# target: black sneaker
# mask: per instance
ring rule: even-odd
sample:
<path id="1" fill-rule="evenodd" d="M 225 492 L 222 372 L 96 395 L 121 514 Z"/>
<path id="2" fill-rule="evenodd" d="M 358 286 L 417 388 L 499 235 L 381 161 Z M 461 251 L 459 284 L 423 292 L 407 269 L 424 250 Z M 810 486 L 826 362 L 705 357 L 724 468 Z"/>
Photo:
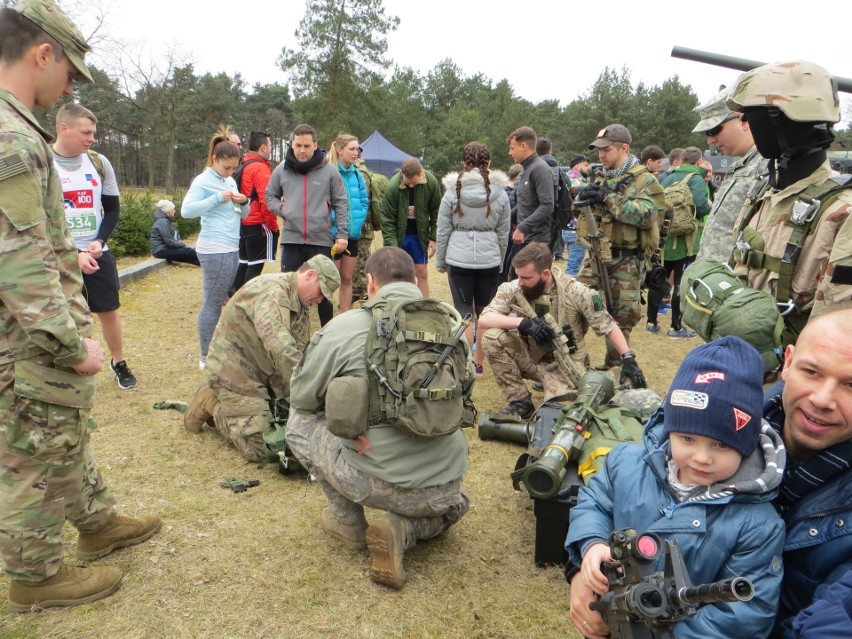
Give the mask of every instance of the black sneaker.
<path id="1" fill-rule="evenodd" d="M 118 386 L 123 389 L 127 389 L 135 387 L 137 384 L 137 380 L 126 364 L 125 359 L 115 363 L 111 360 L 110 363 L 111 368 L 115 374 Z"/>

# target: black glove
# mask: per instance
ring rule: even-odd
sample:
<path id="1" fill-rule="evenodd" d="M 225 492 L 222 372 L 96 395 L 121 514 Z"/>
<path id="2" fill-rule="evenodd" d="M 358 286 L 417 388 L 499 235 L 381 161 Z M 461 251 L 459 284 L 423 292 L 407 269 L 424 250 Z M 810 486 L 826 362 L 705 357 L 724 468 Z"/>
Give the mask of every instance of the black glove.
<path id="1" fill-rule="evenodd" d="M 583 188 L 580 192 L 578 200 L 594 203 L 603 203 L 607 195 L 608 191 L 604 186 L 597 184 L 593 184 Z"/>
<path id="2" fill-rule="evenodd" d="M 629 379 L 634 389 L 647 388 L 647 383 L 644 375 L 637 363 L 635 356 L 627 357 L 622 359 L 622 368 L 619 383 L 623 384 L 627 378 Z"/>
<path id="3" fill-rule="evenodd" d="M 518 329 L 521 335 L 531 337 L 535 340 L 537 344 L 543 344 L 553 340 L 555 336 L 553 332 L 547 324 L 544 319 L 537 317 L 533 319 L 524 318 L 519 325 Z"/>

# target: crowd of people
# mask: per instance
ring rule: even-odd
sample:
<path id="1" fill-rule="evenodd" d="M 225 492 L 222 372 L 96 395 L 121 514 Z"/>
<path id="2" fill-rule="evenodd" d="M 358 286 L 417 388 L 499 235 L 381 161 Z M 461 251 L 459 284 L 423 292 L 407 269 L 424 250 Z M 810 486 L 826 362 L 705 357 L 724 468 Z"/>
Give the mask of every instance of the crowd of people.
<path id="1" fill-rule="evenodd" d="M 849 610 L 852 533 L 845 524 L 852 506 L 852 349 L 847 328 L 852 318 L 852 195 L 825 157 L 840 115 L 832 78 L 816 64 L 798 62 L 759 67 L 699 108 L 696 130 L 723 151 L 740 157 L 717 191 L 710 187 L 711 172 L 698 148 L 675 149 L 663 174 L 664 150 L 651 146 L 634 156 L 631 132 L 623 124 L 609 123 L 589 143 L 601 166 L 582 153 L 569 159 L 567 174 L 554 161 L 550 144 L 525 125 L 508 134 L 509 173 L 492 168 L 493 150 L 475 141 L 463 147 L 458 170 L 440 180 L 416 159 L 408 158 L 387 182 L 364 165 L 356 136 L 341 134 L 324 154 L 310 125 L 296 126 L 281 165 L 271 168 L 269 135 L 253 131 L 245 157 L 239 137 L 224 126 L 210 139 L 206 169 L 191 182 L 180 215 L 202 220 L 195 248 L 184 245 L 173 227 L 174 202 L 160 200 L 152 233 L 153 254 L 200 266 L 203 283 L 198 329 L 202 383 L 183 416 L 187 432 L 215 429 L 252 463 L 269 459 L 271 423 L 282 424 L 288 450 L 317 480 L 329 502 L 319 521 L 326 534 L 350 547 L 370 551 L 372 580 L 396 590 L 405 586 L 404 553 L 417 543 L 440 535 L 463 517 L 471 504 L 462 484 L 467 467 L 467 439 L 459 428 L 472 422 L 471 392 L 487 365 L 506 398 L 497 420 L 524 421 L 536 410 L 525 379 L 541 385 L 546 400 L 571 402 L 591 361 L 584 337 L 590 328 L 607 342 L 603 367 L 625 387 L 643 389 L 648 383 L 630 344 L 631 330 L 640 323 L 649 267 L 659 266 L 670 281 L 671 338 L 695 337 L 682 320 L 679 284 L 695 257 L 729 263 L 744 282 L 776 299 L 784 328 L 779 349 L 781 383 L 764 390 L 768 371 L 746 335 L 730 335 L 695 348 L 684 358 L 661 407 L 647 423 L 644 445 L 626 443 L 607 455 L 605 466 L 581 491 L 566 541 L 572 620 L 586 638 L 608 636 L 606 620 L 587 605 L 609 588 L 600 566 L 611 559 L 607 539 L 618 528 L 640 528 L 680 542 L 695 582 L 744 576 L 756 586 L 751 604 L 710 603 L 675 628 L 675 636 L 820 637 Z M 123 356 L 116 264 L 107 244 L 120 213 L 118 188 L 110 161 L 91 150 L 98 121 L 92 112 L 70 101 L 57 112 L 55 141 L 31 116 L 34 106 L 49 109 L 79 81 L 92 81 L 84 60 L 89 48 L 72 22 L 49 0 L 22 0 L 0 11 L 0 155 L 0 235 L 6 248 L 0 302 L 9 354 L 0 368 L 0 556 L 10 581 L 9 609 L 18 612 L 88 603 L 116 592 L 122 573 L 114 566 L 64 564 L 60 532 L 66 520 L 78 529 L 77 558 L 91 562 L 119 548 L 144 542 L 160 530 L 160 518 L 120 516 L 88 445 L 95 376 L 105 362 L 104 349 L 91 335 L 96 312 L 120 388 L 137 385 Z M 390 351 L 401 370 L 414 370 L 428 351 L 442 355 L 409 395 L 383 367 Z M 667 234 L 676 191 L 691 202 L 694 230 Z M 648 293 L 647 331 L 657 334 L 667 283 L 659 280 Z M 429 307 L 431 258 L 439 275 L 446 272 L 453 302 Z M 274 259 L 280 233 L 281 273 L 261 274 L 264 263 Z M 421 432 L 423 415 L 440 416 L 441 432 Z M 317 304 L 322 328 L 311 336 L 308 309 Z M 400 321 L 406 304 L 432 309 Z M 372 251 L 372 232 L 380 230 L 385 246 Z M 406 351 L 409 341 L 432 344 L 423 351 Z M 364 505 L 385 513 L 368 522 Z M 573 199 L 573 216 L 559 211 Z"/>

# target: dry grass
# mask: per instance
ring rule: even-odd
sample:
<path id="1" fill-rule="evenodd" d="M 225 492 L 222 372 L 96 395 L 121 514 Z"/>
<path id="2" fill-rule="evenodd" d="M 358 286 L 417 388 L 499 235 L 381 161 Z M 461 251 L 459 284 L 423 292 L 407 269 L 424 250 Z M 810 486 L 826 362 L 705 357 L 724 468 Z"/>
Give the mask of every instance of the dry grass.
<path id="1" fill-rule="evenodd" d="M 190 435 L 184 431 L 179 412 L 152 410 L 153 402 L 171 398 L 189 399 L 203 378 L 197 367 L 196 317 L 200 304 L 201 273 L 196 267 L 170 266 L 121 291 L 126 358 L 139 379 L 139 388 L 122 392 L 106 372 L 100 373 L 95 414 L 100 428 L 91 437 L 104 474 L 124 513 L 158 513 L 165 522 L 160 534 L 144 545 L 116 552 L 100 562 L 121 566 L 125 574 L 123 586 L 116 595 L 92 605 L 31 615 L 10 615 L 0 604 L 0 638 L 220 638 L 297 637 L 303 638 L 446 637 L 505 639 L 530 637 L 577 637 L 568 619 L 568 589 L 559 567 L 537 568 L 533 561 L 535 520 L 527 498 L 514 493 L 508 475 L 522 449 L 512 444 L 479 441 L 474 431 L 466 431 L 470 447 L 470 468 L 464 483 L 473 503 L 470 512 L 442 538 L 415 547 L 404 559 L 410 581 L 397 593 L 369 581 L 369 554 L 348 549 L 321 531 L 318 516 L 326 501 L 321 491 L 302 476 L 283 477 L 270 466 L 262 471 L 245 462 L 215 434 Z M 639 330 L 632 344 L 654 388 L 663 393 L 681 357 L 699 341 L 678 342 Z M 475 399 L 480 410 L 503 406 L 502 394 L 487 374 L 476 386 Z M 218 487 L 218 482 L 228 475 L 261 479 L 261 486 L 239 495 Z M 431 271 L 432 295 L 449 300 L 446 278 Z M 67 560 L 73 560 L 75 530 L 64 527 Z M 602 360 L 601 341 L 591 336 L 591 350 L 597 362 Z M 0 599 L 6 599 L 8 579 L 1 578 Z"/>

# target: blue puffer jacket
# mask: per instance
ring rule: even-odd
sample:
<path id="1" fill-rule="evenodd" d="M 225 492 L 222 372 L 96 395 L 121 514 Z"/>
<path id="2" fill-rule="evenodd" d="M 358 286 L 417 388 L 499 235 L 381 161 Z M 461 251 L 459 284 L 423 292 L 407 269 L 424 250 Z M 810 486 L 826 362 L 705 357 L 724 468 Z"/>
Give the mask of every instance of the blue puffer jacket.
<path id="1" fill-rule="evenodd" d="M 789 511 L 782 514 L 787 530 L 783 556 L 785 569 L 779 613 L 779 619 L 783 624 L 785 635 L 790 636 L 791 617 L 825 596 L 827 588 L 852 569 L 852 471 L 848 471 L 827 482 L 818 489 L 799 500 Z M 779 394 L 768 401 L 764 409 L 764 418 L 781 433 L 785 418 Z"/>
<path id="2" fill-rule="evenodd" d="M 645 431 L 645 445 L 624 443 L 607 454 L 604 471 L 594 474 L 587 487 L 580 488 L 578 504 L 572 509 L 566 545 L 571 565 L 581 566 L 583 554 L 593 542 L 606 542 L 611 531 L 628 528 L 656 533 L 663 539 L 677 539 L 692 581 L 696 585 L 739 576 L 748 578 L 755 586 L 755 598 L 747 603 L 721 603 L 702 606 L 695 615 L 675 626 L 673 635 L 678 639 L 731 638 L 735 637 L 764 638 L 769 635 L 775 618 L 783 570 L 780 557 L 784 539 L 783 524 L 771 504 L 781 477 L 775 463 L 784 461 L 775 457 L 775 448 L 781 439 L 768 426 L 761 436 L 761 444 L 729 481 L 711 487 L 712 492 L 733 484 L 737 490 L 711 499 L 693 498 L 678 503 L 666 480 L 669 440 L 663 438 L 663 412 L 661 408 L 649 421 Z M 655 569 L 664 569 L 662 555 Z"/>
<path id="3" fill-rule="evenodd" d="M 825 597 L 798 615 L 793 623 L 792 634 L 788 635 L 796 639 L 836 639 L 849 636 L 852 628 L 852 569 L 825 591 Z"/>
<path id="4" fill-rule="evenodd" d="M 357 240 L 361 238 L 364 222 L 369 212 L 369 198 L 365 182 L 360 172 L 354 164 L 347 169 L 338 161 L 337 167 L 346 191 L 349 204 L 349 239 Z M 336 214 L 332 210 L 332 218 L 331 227 L 334 228 Z"/>

